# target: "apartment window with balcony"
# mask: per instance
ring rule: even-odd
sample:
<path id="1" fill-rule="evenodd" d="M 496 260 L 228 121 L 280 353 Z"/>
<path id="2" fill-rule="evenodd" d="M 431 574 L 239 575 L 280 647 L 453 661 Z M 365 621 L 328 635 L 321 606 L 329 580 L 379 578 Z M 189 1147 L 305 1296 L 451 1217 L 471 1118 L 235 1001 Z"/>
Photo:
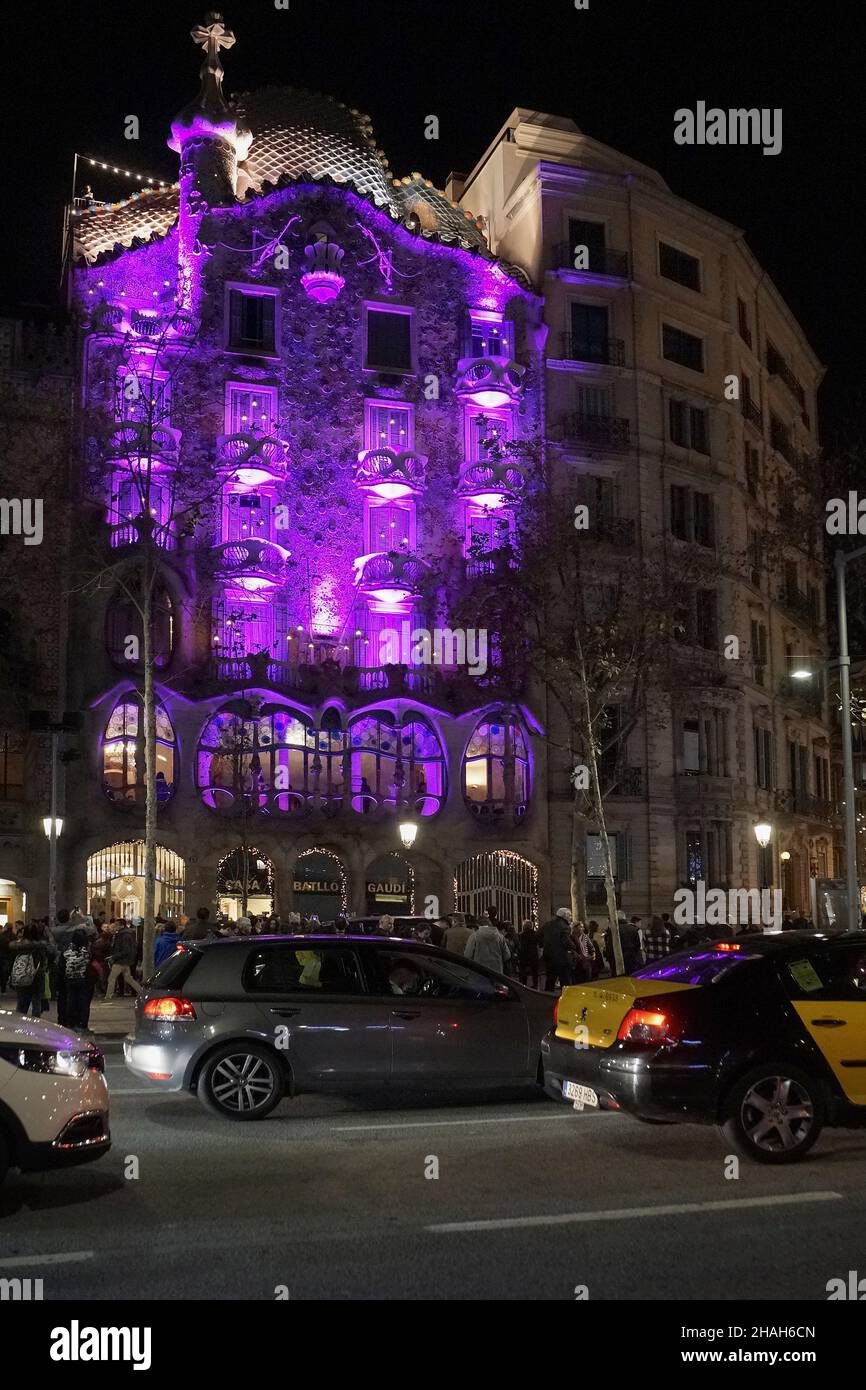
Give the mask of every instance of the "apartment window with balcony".
<path id="1" fill-rule="evenodd" d="M 760 482 L 760 455 L 758 449 L 748 443 L 744 444 L 744 473 L 747 492 L 753 499 L 758 497 Z"/>
<path id="2" fill-rule="evenodd" d="M 808 749 L 800 743 L 789 741 L 788 746 L 789 772 L 790 786 L 796 798 L 808 792 Z"/>
<path id="3" fill-rule="evenodd" d="M 761 533 L 750 526 L 747 530 L 747 562 L 751 584 L 756 588 L 760 588 L 763 562 L 763 551 Z"/>
<path id="4" fill-rule="evenodd" d="M 768 790 L 772 789 L 774 782 L 773 753 L 773 738 L 771 730 L 754 724 L 753 729 L 753 738 L 755 769 L 755 781 L 757 787 Z"/>
<path id="5" fill-rule="evenodd" d="M 743 341 L 751 348 L 752 344 L 752 337 L 749 323 L 748 308 L 744 300 L 738 297 L 737 302 L 737 310 L 738 332 Z"/>
<path id="6" fill-rule="evenodd" d="M 605 364 L 610 361 L 611 355 L 609 332 L 609 317 L 607 307 L 583 302 L 572 302 L 570 306 L 570 343 L 567 356 L 575 360 Z"/>
<path id="7" fill-rule="evenodd" d="M 229 492 L 224 497 L 222 532 L 218 540 L 225 543 L 249 539 L 272 540 L 272 527 L 274 500 L 267 492 Z"/>
<path id="8" fill-rule="evenodd" d="M 670 522 L 672 534 L 679 539 L 693 542 L 712 549 L 715 545 L 714 524 L 714 500 L 712 495 L 674 484 L 670 489 Z"/>
<path id="9" fill-rule="evenodd" d="M 790 428 L 777 416 L 771 412 L 770 417 L 770 438 L 772 447 L 789 462 L 793 462 L 794 458 Z"/>
<path id="10" fill-rule="evenodd" d="M 275 432 L 278 418 L 278 392 L 276 387 L 250 387 L 244 384 L 226 383 L 226 432 L 230 434 L 242 434 L 253 432 L 268 434 Z"/>
<path id="11" fill-rule="evenodd" d="M 612 413 L 612 393 L 609 387 L 581 384 L 576 387 L 575 397 L 576 403 L 576 411 L 578 415 L 595 419 L 608 419 Z"/>
<path id="12" fill-rule="evenodd" d="M 691 449 L 706 455 L 710 454 L 709 441 L 709 412 L 704 408 L 696 407 L 678 399 L 669 399 L 668 407 L 669 436 L 672 442 L 681 447 Z"/>
<path id="13" fill-rule="evenodd" d="M 703 828 L 688 829 L 685 833 L 685 858 L 686 880 L 693 885 L 702 880 L 709 887 L 727 887 L 730 880 L 732 861 L 732 840 L 730 823 L 715 821 Z"/>
<path id="14" fill-rule="evenodd" d="M 601 835 L 595 832 L 587 832 L 586 840 L 587 905 L 603 906 L 605 902 L 605 854 Z M 631 837 L 629 832 L 608 832 L 611 864 L 618 899 L 620 886 L 632 878 L 631 858 Z"/>
<path id="15" fill-rule="evenodd" d="M 728 718 L 725 711 L 711 710 L 683 721 L 683 742 L 682 767 L 686 775 L 707 774 L 711 776 L 723 777 L 729 775 L 728 750 Z"/>
<path id="16" fill-rule="evenodd" d="M 501 316 L 488 315 L 470 310 L 469 339 L 467 345 L 467 355 L 474 358 L 493 357 L 513 357 L 513 324 L 502 320 Z"/>
<path id="17" fill-rule="evenodd" d="M 412 329 L 412 311 L 408 309 L 389 308 L 371 305 L 366 307 L 366 336 L 365 367 L 372 370 L 404 374 L 413 372 Z"/>
<path id="18" fill-rule="evenodd" d="M 830 770 L 829 760 L 821 754 L 815 753 L 813 762 L 815 795 L 820 799 L 829 801 L 831 799 Z"/>
<path id="19" fill-rule="evenodd" d="M 488 511 L 476 512 L 468 508 L 466 518 L 465 557 L 478 559 L 491 551 L 501 551 L 511 546 L 513 521 L 509 515 L 501 512 L 492 513 Z"/>
<path id="20" fill-rule="evenodd" d="M 606 246 L 605 227 L 603 223 L 576 218 L 568 218 L 569 236 L 568 250 L 570 259 L 569 264 L 573 265 L 578 247 L 586 246 L 588 254 L 588 270 L 603 272 L 606 264 L 605 255 Z"/>
<path id="21" fill-rule="evenodd" d="M 115 415 L 117 420 L 123 422 L 144 422 L 153 428 L 170 425 L 171 397 L 171 381 L 167 371 L 153 370 L 150 364 L 146 364 L 138 371 L 132 364 L 117 369 Z"/>
<path id="22" fill-rule="evenodd" d="M 470 462 L 486 462 L 498 457 L 503 443 L 511 437 L 511 419 L 505 412 L 483 411 L 467 411 L 467 424 L 468 436 L 467 440 L 468 458 Z"/>
<path id="23" fill-rule="evenodd" d="M 378 504 L 370 502 L 367 517 L 366 554 L 382 552 L 411 550 L 414 543 L 414 507 L 410 505 L 398 505 L 392 502 Z"/>
<path id="24" fill-rule="evenodd" d="M 755 684 L 764 685 L 765 669 L 768 663 L 768 630 L 764 623 L 756 619 L 751 619 L 751 652 L 754 665 Z"/>
<path id="25" fill-rule="evenodd" d="M 227 347 L 230 351 L 274 355 L 277 349 L 276 334 L 276 313 L 278 293 L 229 287 L 227 294 Z"/>
<path id="26" fill-rule="evenodd" d="M 681 366 L 697 372 L 704 372 L 704 343 L 702 339 L 668 323 L 662 323 L 662 350 L 664 358 Z"/>
<path id="27" fill-rule="evenodd" d="M 392 405 L 368 401 L 365 413 L 365 427 L 366 445 L 367 449 L 390 448 L 397 453 L 414 448 L 414 407 L 407 404 Z"/>
<path id="28" fill-rule="evenodd" d="M 699 258 L 660 240 L 659 245 L 659 271 L 660 275 L 696 292 L 701 292 L 701 264 Z"/>

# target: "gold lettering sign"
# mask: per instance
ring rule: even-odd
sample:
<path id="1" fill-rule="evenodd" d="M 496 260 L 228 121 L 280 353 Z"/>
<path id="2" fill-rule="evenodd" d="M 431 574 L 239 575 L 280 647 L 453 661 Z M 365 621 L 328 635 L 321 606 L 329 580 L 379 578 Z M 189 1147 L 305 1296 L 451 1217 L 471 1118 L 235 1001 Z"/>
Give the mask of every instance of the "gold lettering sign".
<path id="1" fill-rule="evenodd" d="M 296 893 L 335 893 L 339 894 L 341 885 L 337 882 L 331 882 L 311 881 L 307 880 L 301 881 L 295 880 L 293 883 L 293 888 Z"/>
<path id="2" fill-rule="evenodd" d="M 395 882 L 367 882 L 367 892 L 374 896 L 382 895 L 397 896 L 405 896 L 406 892 L 406 887 L 405 883 Z"/>

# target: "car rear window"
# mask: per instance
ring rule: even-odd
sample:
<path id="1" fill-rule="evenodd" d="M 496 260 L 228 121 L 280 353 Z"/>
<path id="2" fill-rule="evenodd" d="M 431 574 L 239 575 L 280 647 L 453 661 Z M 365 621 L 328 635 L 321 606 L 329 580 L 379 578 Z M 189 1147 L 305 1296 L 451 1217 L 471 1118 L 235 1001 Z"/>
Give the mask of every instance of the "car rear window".
<path id="1" fill-rule="evenodd" d="M 148 983 L 157 987 L 174 989 L 182 987 L 201 957 L 201 952 L 184 947 L 171 955 L 156 971 Z"/>
<path id="2" fill-rule="evenodd" d="M 741 949 L 707 949 L 689 952 L 666 958 L 639 968 L 632 972 L 634 978 L 698 985 L 708 985 L 718 983 L 744 963 L 760 959 L 760 955 Z"/>

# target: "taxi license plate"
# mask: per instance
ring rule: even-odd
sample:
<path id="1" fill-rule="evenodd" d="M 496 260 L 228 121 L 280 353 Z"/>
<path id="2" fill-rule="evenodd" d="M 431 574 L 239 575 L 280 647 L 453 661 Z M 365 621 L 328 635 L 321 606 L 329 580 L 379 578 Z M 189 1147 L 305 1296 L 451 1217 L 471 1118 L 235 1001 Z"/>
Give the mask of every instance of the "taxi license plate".
<path id="1" fill-rule="evenodd" d="M 574 1109 L 583 1110 L 585 1106 L 598 1107 L 598 1096 L 591 1088 L 569 1081 L 562 1081 L 562 1093 L 565 1098 L 573 1101 Z"/>

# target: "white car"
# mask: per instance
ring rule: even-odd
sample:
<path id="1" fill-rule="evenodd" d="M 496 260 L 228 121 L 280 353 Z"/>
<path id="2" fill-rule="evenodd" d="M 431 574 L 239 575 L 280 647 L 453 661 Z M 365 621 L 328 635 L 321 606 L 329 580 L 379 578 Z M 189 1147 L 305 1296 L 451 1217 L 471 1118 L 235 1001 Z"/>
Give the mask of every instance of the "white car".
<path id="1" fill-rule="evenodd" d="M 110 1146 L 108 1090 L 104 1075 L 104 1060 L 101 1051 L 73 1031 L 12 1012 L 0 1011 L 0 1184 L 11 1166 L 29 1173 L 98 1159 Z"/>

